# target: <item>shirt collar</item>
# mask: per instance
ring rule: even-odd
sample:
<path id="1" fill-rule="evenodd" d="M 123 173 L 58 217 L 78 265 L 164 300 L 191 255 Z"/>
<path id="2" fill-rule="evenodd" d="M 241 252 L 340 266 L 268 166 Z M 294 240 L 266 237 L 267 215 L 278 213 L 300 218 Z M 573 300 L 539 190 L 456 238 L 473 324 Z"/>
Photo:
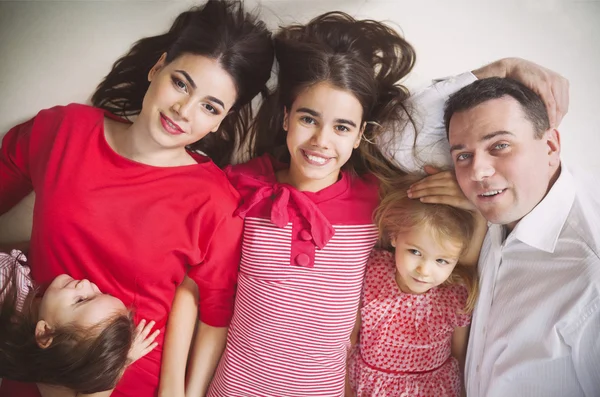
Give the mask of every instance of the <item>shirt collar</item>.
<path id="1" fill-rule="evenodd" d="M 548 252 L 553 253 L 558 239 L 569 214 L 575 199 L 575 185 L 572 175 L 562 163 L 559 177 L 541 202 L 528 214 L 522 219 L 518 223 L 508 238 L 511 239 L 517 239 L 526 244 L 534 248 Z"/>

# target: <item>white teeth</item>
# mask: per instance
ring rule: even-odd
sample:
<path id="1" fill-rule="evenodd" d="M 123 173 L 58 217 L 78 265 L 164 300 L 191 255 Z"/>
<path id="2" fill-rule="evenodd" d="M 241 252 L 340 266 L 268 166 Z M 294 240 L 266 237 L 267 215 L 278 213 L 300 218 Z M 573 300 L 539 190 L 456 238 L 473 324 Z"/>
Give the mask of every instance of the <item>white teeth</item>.
<path id="1" fill-rule="evenodd" d="M 483 193 L 482 196 L 492 196 L 500 193 L 504 190 L 493 190 L 495 191 L 491 191 Z"/>
<path id="2" fill-rule="evenodd" d="M 327 159 L 321 157 L 315 156 L 305 153 L 306 157 L 310 160 L 314 162 L 316 162 L 320 164 L 324 164 L 327 160 Z"/>

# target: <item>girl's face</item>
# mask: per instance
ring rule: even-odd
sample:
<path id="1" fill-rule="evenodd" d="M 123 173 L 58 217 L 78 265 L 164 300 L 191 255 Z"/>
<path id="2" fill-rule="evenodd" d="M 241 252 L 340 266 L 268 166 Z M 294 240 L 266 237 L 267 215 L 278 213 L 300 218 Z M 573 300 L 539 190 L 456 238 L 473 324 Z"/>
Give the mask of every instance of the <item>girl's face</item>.
<path id="1" fill-rule="evenodd" d="M 126 314 L 127 310 L 122 301 L 110 295 L 101 293 L 96 285 L 87 280 L 76 280 L 64 274 L 55 278 L 46 291 L 41 300 L 39 311 L 39 320 L 42 320 L 51 327 L 63 326 L 69 324 L 73 324 L 85 327 L 93 326 L 117 314 Z"/>
<path id="2" fill-rule="evenodd" d="M 457 263 L 462 250 L 462 244 L 456 241 L 448 240 L 443 244 L 439 243 L 434 237 L 434 232 L 429 225 L 420 225 L 408 229 L 399 233 L 390 240 L 395 248 L 396 280 L 398 286 L 403 293 L 420 294 L 427 292 L 432 288 L 440 285 L 447 280 Z"/>
<path id="3" fill-rule="evenodd" d="M 284 128 L 287 132 L 287 146 L 291 156 L 290 168 L 288 178 L 290 183 L 300 190 L 316 192 L 335 183 L 338 179 L 341 167 L 348 161 L 353 151 L 359 145 L 363 129 L 361 124 L 362 116 L 362 108 L 355 96 L 346 91 L 338 89 L 325 82 L 321 82 L 305 89 L 299 94 L 289 110 L 285 108 Z"/>
<path id="4" fill-rule="evenodd" d="M 215 132 L 237 99 L 237 92 L 233 79 L 219 64 L 217 60 L 200 55 L 186 54 L 180 56 L 168 64 L 165 64 L 166 52 L 150 71 L 148 77 L 150 85 L 145 95 L 141 112 L 135 123 L 141 123 L 144 130 L 148 131 L 151 139 L 161 148 L 181 148 L 198 141 L 211 132 Z"/>

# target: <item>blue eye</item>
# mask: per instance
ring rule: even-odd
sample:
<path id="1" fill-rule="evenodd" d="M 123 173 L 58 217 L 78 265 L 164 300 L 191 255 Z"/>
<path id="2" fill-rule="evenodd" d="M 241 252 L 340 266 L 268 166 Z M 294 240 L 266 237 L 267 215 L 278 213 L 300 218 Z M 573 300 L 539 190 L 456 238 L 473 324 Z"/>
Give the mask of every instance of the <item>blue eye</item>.
<path id="1" fill-rule="evenodd" d="M 493 149 L 496 150 L 501 150 L 506 148 L 510 145 L 506 143 L 499 143 L 501 144 L 494 145 Z"/>
<path id="2" fill-rule="evenodd" d="M 463 161 L 469 159 L 471 156 L 471 154 L 467 153 L 460 153 L 456 158 L 457 161 Z"/>
<path id="3" fill-rule="evenodd" d="M 437 259 L 436 262 L 441 265 L 445 265 L 449 264 L 449 262 L 443 259 Z"/>
<path id="4" fill-rule="evenodd" d="M 415 249 L 410 249 L 407 251 L 416 256 L 421 256 L 421 255 L 420 251 L 419 251 Z"/>

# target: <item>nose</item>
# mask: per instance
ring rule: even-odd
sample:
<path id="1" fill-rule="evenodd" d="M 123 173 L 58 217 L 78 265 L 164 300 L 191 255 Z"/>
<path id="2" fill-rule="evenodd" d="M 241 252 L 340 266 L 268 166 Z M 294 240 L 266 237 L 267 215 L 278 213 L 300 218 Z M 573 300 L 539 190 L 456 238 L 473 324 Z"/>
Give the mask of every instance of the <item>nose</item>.
<path id="1" fill-rule="evenodd" d="M 171 109 L 184 120 L 187 121 L 189 120 L 189 116 L 191 111 L 191 108 L 192 104 L 190 99 L 188 98 L 181 98 L 181 99 L 177 101 L 172 105 Z"/>
<path id="2" fill-rule="evenodd" d="M 327 139 L 328 141 L 326 130 L 324 127 L 318 126 L 320 127 L 315 128 L 314 132 L 311 139 L 311 143 L 314 147 L 315 146 L 323 148 L 327 148 Z"/>
<path id="3" fill-rule="evenodd" d="M 429 272 L 429 267 L 427 261 L 424 260 L 420 262 L 418 266 L 415 270 L 418 275 L 425 278 L 429 276 L 430 270 Z"/>
<path id="4" fill-rule="evenodd" d="M 482 156 L 474 156 L 472 161 L 471 172 L 471 179 L 476 182 L 480 182 L 492 176 L 496 172 L 490 160 Z"/>
<path id="5" fill-rule="evenodd" d="M 85 289 L 91 287 L 91 285 L 90 281 L 86 279 L 83 279 L 79 281 L 76 286 L 77 289 Z"/>

